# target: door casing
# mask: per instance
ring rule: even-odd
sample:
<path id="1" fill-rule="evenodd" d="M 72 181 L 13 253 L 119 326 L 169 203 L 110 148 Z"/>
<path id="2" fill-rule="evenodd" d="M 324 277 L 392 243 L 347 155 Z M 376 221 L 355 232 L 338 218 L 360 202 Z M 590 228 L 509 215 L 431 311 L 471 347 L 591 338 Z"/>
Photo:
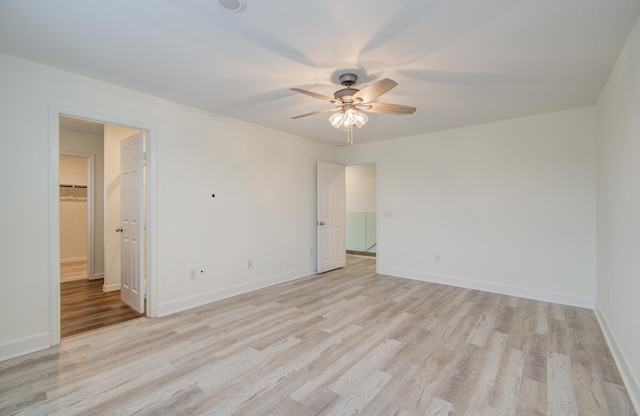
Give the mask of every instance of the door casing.
<path id="1" fill-rule="evenodd" d="M 147 255 L 148 272 L 146 284 L 147 308 L 147 317 L 157 317 L 157 272 L 158 268 L 157 247 L 157 141 L 156 127 L 148 123 L 107 115 L 86 110 L 51 104 L 49 111 L 49 159 L 50 163 L 49 184 L 49 239 L 50 313 L 49 331 L 50 345 L 56 345 L 60 343 L 60 233 L 59 210 L 59 116 L 66 116 L 83 119 L 99 123 L 115 125 L 146 131 L 146 136 L 147 169 L 146 174 L 147 234 Z"/>

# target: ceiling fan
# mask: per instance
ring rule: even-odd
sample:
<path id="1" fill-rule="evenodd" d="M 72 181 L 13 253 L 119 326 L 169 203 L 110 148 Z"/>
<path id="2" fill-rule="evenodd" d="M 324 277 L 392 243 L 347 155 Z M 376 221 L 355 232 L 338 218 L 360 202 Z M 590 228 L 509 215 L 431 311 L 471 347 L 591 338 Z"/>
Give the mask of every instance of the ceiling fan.
<path id="1" fill-rule="evenodd" d="M 323 109 L 290 118 L 296 119 L 327 112 L 336 112 L 328 120 L 335 127 L 348 131 L 348 144 L 353 144 L 352 130 L 353 126 L 360 127 L 365 124 L 368 118 L 364 112 L 401 115 L 406 114 L 412 114 L 416 111 L 415 107 L 393 104 L 374 102 L 373 101 L 399 84 L 387 78 L 378 81 L 360 90 L 352 87 L 357 83 L 358 76 L 352 73 L 346 73 L 339 76 L 340 84 L 345 87 L 336 91 L 333 98 L 298 88 L 292 88 L 290 90 L 303 94 L 334 104 L 334 107 Z"/>

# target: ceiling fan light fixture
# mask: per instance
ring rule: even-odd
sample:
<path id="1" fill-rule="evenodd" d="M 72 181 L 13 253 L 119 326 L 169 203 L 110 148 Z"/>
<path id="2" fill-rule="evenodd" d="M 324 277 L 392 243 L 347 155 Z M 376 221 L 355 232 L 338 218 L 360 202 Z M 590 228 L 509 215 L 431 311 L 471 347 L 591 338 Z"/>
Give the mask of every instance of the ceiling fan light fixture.
<path id="1" fill-rule="evenodd" d="M 345 111 L 345 119 L 344 123 L 348 126 L 351 126 L 356 125 L 358 117 L 358 112 L 352 108 L 350 108 Z"/>
<path id="2" fill-rule="evenodd" d="M 346 87 L 334 92 L 333 98 L 310 91 L 297 88 L 290 88 L 294 91 L 336 105 L 336 107 L 323 109 L 291 118 L 296 119 L 326 112 L 335 112 L 327 119 L 334 128 L 339 128 L 348 132 L 347 144 L 353 144 L 353 126 L 360 128 L 366 124 L 369 119 L 363 111 L 370 111 L 374 113 L 393 114 L 413 114 L 417 108 L 402 105 L 372 102 L 399 84 L 388 78 L 382 79 L 362 89 L 353 88 L 358 78 L 353 72 L 340 75 L 340 84 Z"/>
<path id="3" fill-rule="evenodd" d="M 339 111 L 330 116 L 329 119 L 330 124 L 336 129 L 341 127 L 345 118 L 344 119 L 344 115 L 343 111 Z"/>
<path id="4" fill-rule="evenodd" d="M 354 116 L 355 124 L 358 128 L 362 127 L 368 120 L 368 117 L 363 113 L 359 111 L 353 110 L 355 114 Z"/>
<path id="5" fill-rule="evenodd" d="M 335 128 L 342 128 L 343 130 L 347 130 L 351 127 L 355 126 L 359 128 L 363 126 L 368 120 L 368 117 L 363 113 L 352 107 L 345 110 L 342 110 L 333 114 L 329 119 L 330 124 Z"/>

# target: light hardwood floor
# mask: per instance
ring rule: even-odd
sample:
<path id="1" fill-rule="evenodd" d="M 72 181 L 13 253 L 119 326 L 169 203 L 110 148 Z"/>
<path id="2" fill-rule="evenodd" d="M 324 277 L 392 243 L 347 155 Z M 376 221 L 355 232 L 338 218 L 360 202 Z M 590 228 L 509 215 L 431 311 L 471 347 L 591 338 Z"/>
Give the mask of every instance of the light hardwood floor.
<path id="1" fill-rule="evenodd" d="M 348 268 L 260 290 L 159 319 L 142 318 L 64 340 L 62 346 L 0 363 L 0 414 L 128 415 L 132 414 L 155 415 L 199 414 L 218 415 L 489 415 L 631 415 L 635 413 L 596 320 L 591 310 L 379 275 L 374 272 L 375 259 L 350 257 Z"/>

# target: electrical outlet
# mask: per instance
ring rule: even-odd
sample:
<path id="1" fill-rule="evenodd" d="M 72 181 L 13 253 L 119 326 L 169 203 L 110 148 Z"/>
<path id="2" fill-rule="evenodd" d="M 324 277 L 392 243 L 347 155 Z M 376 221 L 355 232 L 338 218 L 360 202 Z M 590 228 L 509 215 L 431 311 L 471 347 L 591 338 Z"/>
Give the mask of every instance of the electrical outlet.
<path id="1" fill-rule="evenodd" d="M 204 269 L 202 268 L 194 268 L 189 270 L 189 279 L 191 280 L 195 280 L 199 278 L 204 278 L 206 273 Z"/>
<path id="2" fill-rule="evenodd" d="M 247 262 L 247 265 L 248 269 L 252 269 L 253 267 L 253 262 L 250 258 Z"/>

